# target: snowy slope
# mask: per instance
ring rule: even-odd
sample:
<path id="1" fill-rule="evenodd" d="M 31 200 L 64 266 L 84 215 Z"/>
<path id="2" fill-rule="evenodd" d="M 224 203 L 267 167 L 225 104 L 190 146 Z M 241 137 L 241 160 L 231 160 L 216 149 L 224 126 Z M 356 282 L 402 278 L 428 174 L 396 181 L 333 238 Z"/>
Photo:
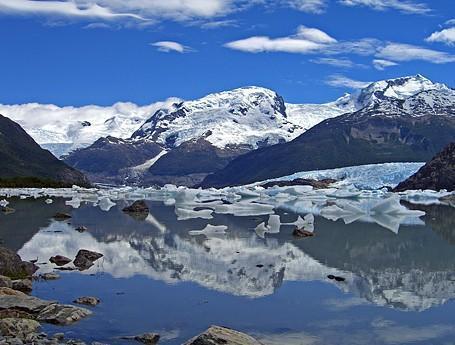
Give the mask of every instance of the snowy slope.
<path id="1" fill-rule="evenodd" d="M 274 91 L 259 87 L 247 87 L 211 94 L 197 100 L 183 101 L 175 98 L 145 106 L 139 106 L 132 103 L 117 103 L 111 106 L 60 107 L 53 105 L 32 104 L 14 105 L 0 105 L 0 113 L 20 123 L 37 142 L 57 155 L 60 155 L 76 148 L 89 146 L 100 137 L 112 136 L 122 138 L 149 138 L 169 148 L 175 147 L 187 141 L 203 138 L 218 148 L 225 148 L 229 146 L 246 146 L 252 149 L 294 139 L 310 128 L 324 120 L 363 109 L 375 110 L 369 113 L 412 114 L 434 114 L 454 112 L 455 91 L 442 84 L 435 83 L 420 75 L 375 82 L 351 95 L 347 94 L 336 100 L 325 104 L 288 104 Z"/>
<path id="2" fill-rule="evenodd" d="M 127 138 L 152 114 L 159 108 L 169 106 L 178 99 L 170 99 L 165 102 L 161 102 L 142 107 L 131 103 L 117 103 L 108 107 L 95 106 L 73 107 L 61 107 L 50 104 L 40 104 L 34 103 L 18 105 L 0 105 L 0 113 L 16 121 L 42 146 L 50 149 L 55 153 L 64 153 L 76 148 L 88 146 L 101 137 L 110 136 L 122 138 Z"/>
<path id="3" fill-rule="evenodd" d="M 273 91 L 258 87 L 245 87 L 228 91 L 208 95 L 198 100 L 182 102 L 169 109 L 162 109 L 155 113 L 138 131 L 133 134 L 133 138 L 148 138 L 169 148 L 176 147 L 186 142 L 200 138 L 204 138 L 213 145 L 219 148 L 224 148 L 230 145 L 246 145 L 254 149 L 264 145 L 268 145 L 291 140 L 302 132 L 302 128 L 288 120 L 283 99 Z"/>

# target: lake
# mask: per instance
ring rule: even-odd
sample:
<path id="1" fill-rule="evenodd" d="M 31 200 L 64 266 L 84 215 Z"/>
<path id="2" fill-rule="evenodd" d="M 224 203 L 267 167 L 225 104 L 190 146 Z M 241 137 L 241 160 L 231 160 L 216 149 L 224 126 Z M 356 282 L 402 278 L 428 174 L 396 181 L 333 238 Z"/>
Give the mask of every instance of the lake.
<path id="1" fill-rule="evenodd" d="M 43 326 L 48 333 L 64 332 L 67 337 L 113 344 L 127 344 L 118 337 L 146 332 L 159 332 L 162 337 L 160 344 L 180 344 L 214 324 L 230 327 L 254 336 L 266 344 L 306 345 L 311 344 L 455 344 L 455 208 L 442 205 L 404 205 L 409 209 L 424 211 L 426 215 L 410 221 L 399 218 L 397 227 L 395 217 L 389 216 L 370 221 L 314 215 L 314 237 L 301 238 L 293 237 L 294 221 L 307 213 L 287 203 L 275 204 L 274 214 L 280 218 L 279 231 L 262 233 L 257 230 L 257 224 L 270 222 L 270 212 L 230 213 L 215 212 L 209 217 L 182 214 L 172 202 L 147 200 L 150 212 L 146 219 L 133 218 L 121 210 L 132 202 L 121 200 L 104 210 L 83 200 L 77 209 L 65 204 L 65 199 L 56 197 L 50 205 L 43 198 L 7 199 L 16 212 L 8 215 L 0 214 L 0 235 L 3 245 L 18 252 L 24 260 L 38 259 L 41 273 L 53 271 L 48 258 L 58 254 L 73 258 L 80 248 L 92 250 L 105 254 L 91 269 L 83 271 L 60 272 L 60 280 L 34 282 L 33 295 L 69 304 L 79 296 L 97 296 L 102 302 L 92 309 L 92 316 L 69 327 Z M 190 234 L 191 230 L 202 230 L 207 224 L 227 226 L 226 232 Z M 67 221 L 57 221 L 52 218 L 58 212 L 70 213 L 72 218 Z M 205 207 L 201 204 L 192 208 L 193 212 L 201 212 Z M 344 281 L 329 280 L 328 275 L 342 277 Z M 79 226 L 87 226 L 87 231 L 81 233 L 75 230 Z"/>

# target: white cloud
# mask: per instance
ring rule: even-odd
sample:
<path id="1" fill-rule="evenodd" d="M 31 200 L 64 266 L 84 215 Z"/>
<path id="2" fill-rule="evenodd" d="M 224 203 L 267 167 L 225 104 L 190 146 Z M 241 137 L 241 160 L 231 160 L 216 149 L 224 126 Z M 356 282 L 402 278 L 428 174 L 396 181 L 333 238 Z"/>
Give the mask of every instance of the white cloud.
<path id="1" fill-rule="evenodd" d="M 314 42 L 321 43 L 335 43 L 338 41 L 337 40 L 333 38 L 326 33 L 316 28 L 310 28 L 303 25 L 302 25 L 298 27 L 296 37 L 302 39 Z"/>
<path id="2" fill-rule="evenodd" d="M 82 5 L 76 1 L 43 1 L 21 0 L 0 0 L 0 12 L 9 13 L 37 14 L 42 15 L 56 15 L 76 17 L 111 19 L 123 17 L 128 17 L 141 20 L 145 18 L 133 13 L 119 12 L 113 12 L 110 8 L 102 6 L 98 3 L 86 4 Z"/>
<path id="3" fill-rule="evenodd" d="M 426 40 L 428 42 L 440 42 L 444 43 L 448 45 L 452 45 L 455 44 L 455 27 L 444 29 L 443 30 L 432 33 Z"/>
<path id="4" fill-rule="evenodd" d="M 225 27 L 234 27 L 238 26 L 238 24 L 236 20 L 228 19 L 226 20 L 219 20 L 211 21 L 203 23 L 200 26 L 201 28 L 206 29 L 213 29 Z"/>
<path id="5" fill-rule="evenodd" d="M 184 53 L 188 52 L 193 51 L 193 49 L 187 46 L 185 46 L 177 42 L 171 41 L 160 41 L 158 42 L 150 43 L 151 46 L 156 47 L 158 51 L 167 53 L 172 52 Z"/>
<path id="6" fill-rule="evenodd" d="M 303 54 L 314 53 L 322 49 L 328 45 L 337 42 L 336 40 L 321 30 L 314 28 L 310 28 L 303 26 L 299 26 L 296 34 L 291 36 L 285 37 L 272 38 L 267 36 L 256 36 L 227 43 L 225 47 L 232 49 L 250 53 L 273 52 L 298 53 Z"/>
<path id="7" fill-rule="evenodd" d="M 371 82 L 367 82 L 355 80 L 339 74 L 335 74 L 335 75 L 328 76 L 330 77 L 324 82 L 328 85 L 335 87 L 345 88 L 356 89 L 360 89 L 365 87 L 372 83 Z"/>
<path id="8" fill-rule="evenodd" d="M 131 0 L 67 0 L 63 1 L 51 0 L 38 1 L 34 0 L 0 0 L 0 13 L 55 16 L 85 18 L 115 19 L 123 17 L 127 17 L 139 20 L 153 20 L 158 18 L 162 19 L 179 20 L 190 20 L 200 18 L 209 18 L 225 15 L 243 6 L 247 2 L 243 0 Z"/>
<path id="9" fill-rule="evenodd" d="M 385 47 L 380 48 L 376 56 L 383 59 L 398 62 L 410 61 L 415 60 L 420 60 L 438 64 L 441 64 L 455 62 L 455 56 L 445 52 L 428 49 L 423 47 L 406 44 L 398 43 L 388 43 Z"/>
<path id="10" fill-rule="evenodd" d="M 327 65 L 344 68 L 352 68 L 357 66 L 359 66 L 349 59 L 345 58 L 316 58 L 318 59 L 314 59 L 310 60 L 310 62 L 318 64 L 322 64 Z"/>
<path id="11" fill-rule="evenodd" d="M 376 69 L 381 70 L 383 70 L 389 67 L 395 66 L 398 65 L 397 63 L 392 61 L 380 59 L 377 59 L 373 60 L 373 65 Z"/>
<path id="12" fill-rule="evenodd" d="M 257 36 L 227 43 L 225 46 L 231 49 L 238 50 L 251 53 L 272 52 L 302 53 L 312 53 L 322 48 L 322 44 L 294 37 L 294 38 L 289 37 L 279 38 L 271 38 L 264 36 Z"/>
<path id="13" fill-rule="evenodd" d="M 344 5 L 349 6 L 364 6 L 369 7 L 373 9 L 382 11 L 389 9 L 397 10 L 401 12 L 415 14 L 429 14 L 432 10 L 424 3 L 407 0 L 340 0 L 339 2 Z"/>
<path id="14" fill-rule="evenodd" d="M 304 12 L 311 13 L 319 14 L 324 12 L 327 6 L 327 1 L 325 0 L 287 0 L 287 4 L 296 9 Z"/>

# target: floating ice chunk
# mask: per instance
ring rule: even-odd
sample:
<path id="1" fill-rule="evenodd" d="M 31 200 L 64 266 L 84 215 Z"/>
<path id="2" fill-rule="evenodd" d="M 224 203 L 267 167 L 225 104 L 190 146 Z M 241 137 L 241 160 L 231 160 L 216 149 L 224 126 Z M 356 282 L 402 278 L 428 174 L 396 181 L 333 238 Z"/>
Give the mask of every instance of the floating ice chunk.
<path id="1" fill-rule="evenodd" d="M 0 207 L 5 207 L 9 205 L 9 202 L 6 200 L 4 199 L 0 201 Z"/>
<path id="2" fill-rule="evenodd" d="M 215 213 L 222 214 L 231 214 L 237 216 L 254 216 L 265 215 L 274 213 L 274 206 L 267 204 L 262 204 L 250 202 L 238 202 L 234 204 L 224 204 L 215 206 Z"/>
<path id="3" fill-rule="evenodd" d="M 293 225 L 300 229 L 305 229 L 305 230 L 313 232 L 314 230 L 314 215 L 312 214 L 307 214 L 303 219 L 300 215 L 295 222 L 287 223 L 282 223 L 282 225 Z"/>
<path id="4" fill-rule="evenodd" d="M 385 214 L 406 215 L 410 216 L 419 217 L 423 216 L 427 213 L 417 210 L 410 210 L 400 204 L 400 199 L 396 197 L 392 197 L 381 201 L 371 208 L 369 212 L 371 214 Z"/>
<path id="5" fill-rule="evenodd" d="M 29 197 L 26 195 L 20 195 L 20 199 L 23 200 L 27 199 Z"/>
<path id="6" fill-rule="evenodd" d="M 280 221 L 280 217 L 281 216 L 273 214 L 275 215 L 270 215 L 269 217 L 267 226 L 269 234 L 270 233 L 279 233 L 281 224 Z"/>
<path id="7" fill-rule="evenodd" d="M 73 197 L 71 200 L 67 200 L 65 203 L 65 204 L 74 208 L 79 208 L 81 204 L 81 199 L 77 197 Z"/>
<path id="8" fill-rule="evenodd" d="M 361 195 L 361 191 L 349 189 L 338 189 L 337 191 L 333 193 L 327 194 L 327 196 L 337 198 L 355 198 Z"/>
<path id="9" fill-rule="evenodd" d="M 198 210 L 196 211 L 192 209 L 188 209 L 180 208 L 176 207 L 175 212 L 178 218 L 176 219 L 181 220 L 185 220 L 198 218 L 207 219 L 211 219 L 213 218 L 212 214 L 214 210 L 208 209 Z"/>
<path id="10" fill-rule="evenodd" d="M 115 203 L 110 200 L 110 198 L 106 197 L 104 197 L 99 200 L 99 204 L 98 204 L 101 210 L 107 212 L 114 206 L 116 205 Z"/>
<path id="11" fill-rule="evenodd" d="M 165 206 L 174 206 L 176 204 L 176 200 L 173 198 L 168 198 L 166 199 L 165 199 L 163 203 L 164 203 Z"/>
<path id="12" fill-rule="evenodd" d="M 46 199 L 45 202 L 47 204 L 52 204 L 53 202 L 53 200 L 51 199 Z"/>
<path id="13" fill-rule="evenodd" d="M 261 222 L 255 229 L 255 233 L 256 231 L 257 236 L 263 239 L 265 238 L 265 234 L 267 233 L 269 229 L 268 228 L 265 224 L 265 222 Z"/>
<path id="14" fill-rule="evenodd" d="M 189 231 L 189 234 L 193 236 L 200 235 L 204 235 L 208 237 L 214 236 L 225 235 L 228 228 L 227 226 L 223 225 L 218 225 L 216 226 L 209 224 L 203 229 L 201 230 L 193 230 Z"/>

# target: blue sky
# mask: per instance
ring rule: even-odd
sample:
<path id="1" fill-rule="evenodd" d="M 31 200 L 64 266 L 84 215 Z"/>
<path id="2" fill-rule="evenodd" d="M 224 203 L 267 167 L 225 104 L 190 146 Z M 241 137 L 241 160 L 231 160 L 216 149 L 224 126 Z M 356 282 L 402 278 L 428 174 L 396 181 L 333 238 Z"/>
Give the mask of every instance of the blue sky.
<path id="1" fill-rule="evenodd" d="M 76 106 L 90 104 L 107 105 L 120 101 L 130 101 L 140 104 L 147 104 L 173 96 L 188 99 L 197 98 L 209 93 L 247 85 L 258 85 L 274 89 L 289 102 L 322 102 L 329 101 L 369 81 L 420 73 L 434 80 L 455 87 L 455 7 L 452 0 L 252 0 L 68 0 L 60 1 L 0 0 L 0 29 L 1 63 L 0 103 L 7 104 L 34 102 Z"/>

